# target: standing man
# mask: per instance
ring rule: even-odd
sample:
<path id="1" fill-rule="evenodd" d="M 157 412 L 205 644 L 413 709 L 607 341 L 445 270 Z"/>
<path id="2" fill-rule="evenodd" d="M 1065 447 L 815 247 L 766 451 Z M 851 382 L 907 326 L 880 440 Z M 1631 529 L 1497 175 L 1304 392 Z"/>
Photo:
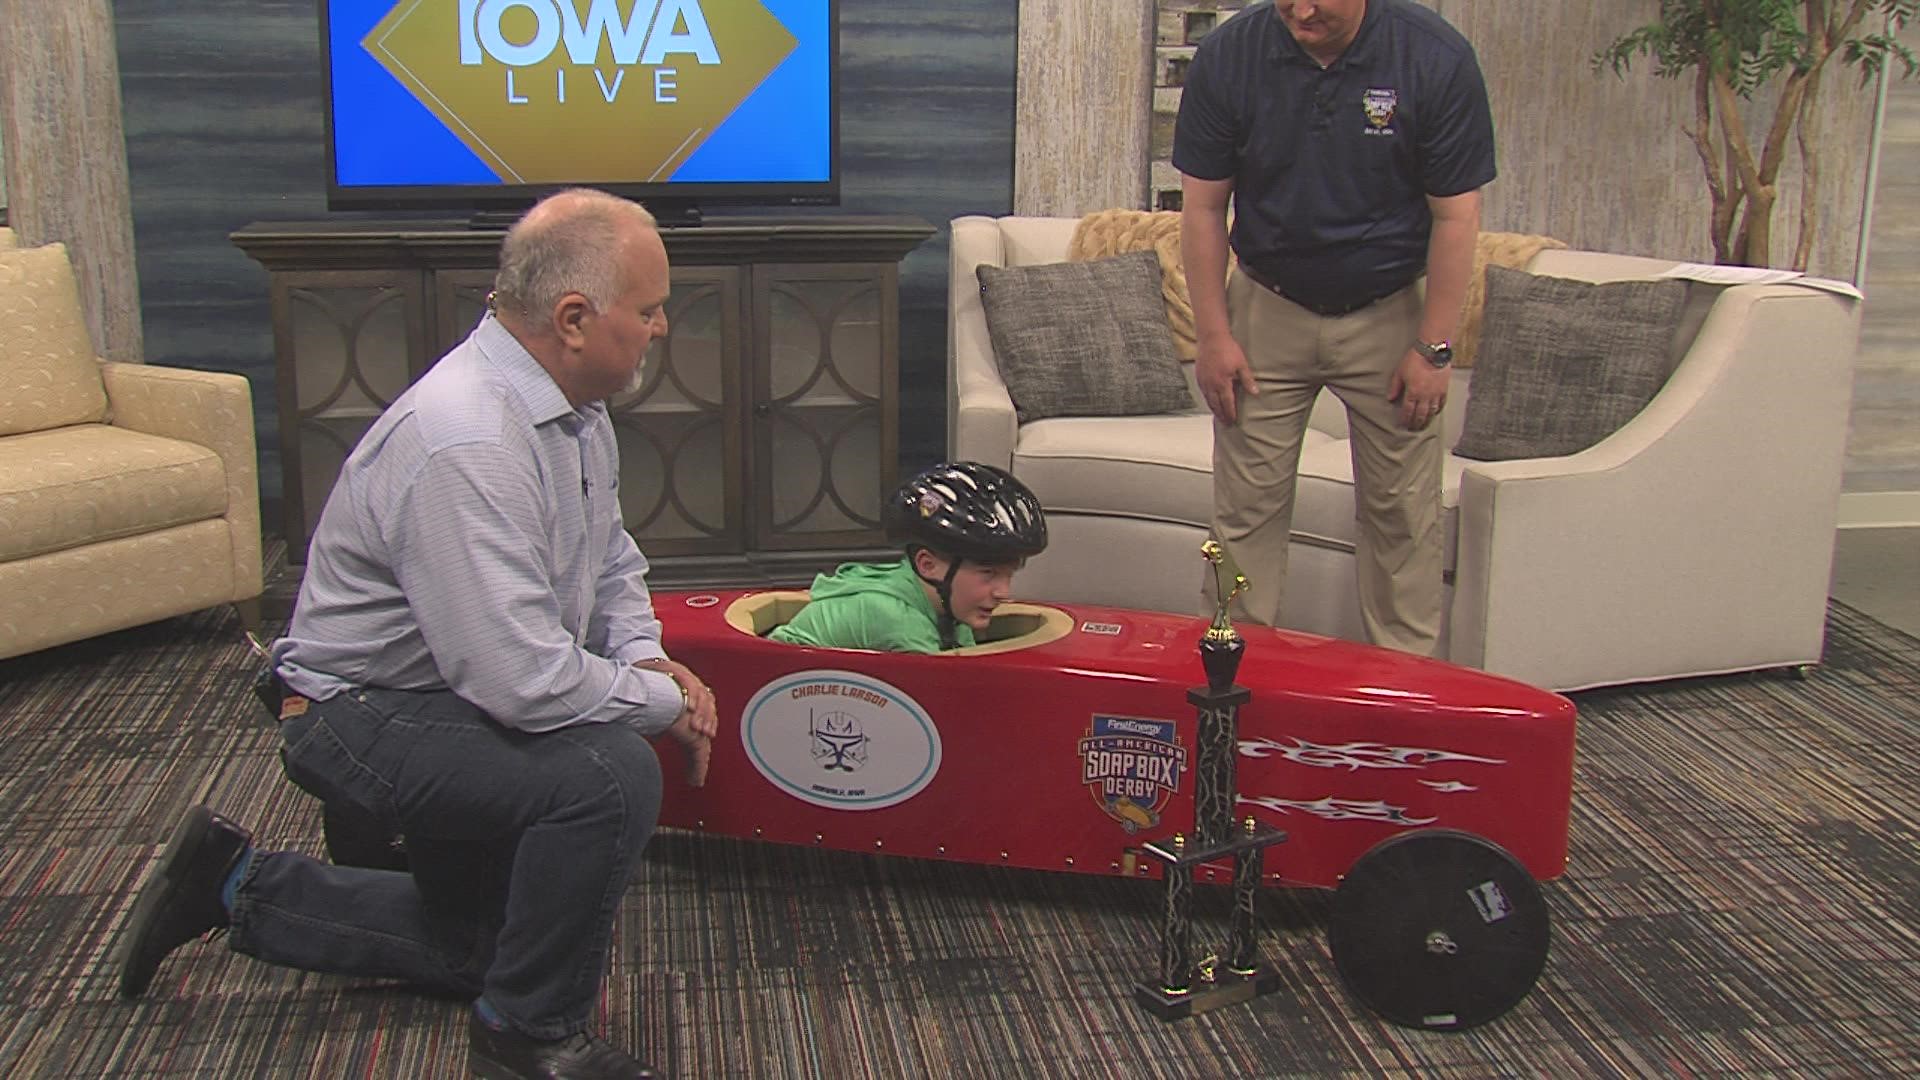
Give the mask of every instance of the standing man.
<path id="1" fill-rule="evenodd" d="M 1450 345 L 1464 302 L 1479 225 L 1481 188 L 1495 177 L 1492 125 L 1485 87 L 1470 44 L 1436 14 L 1410 0 L 1275 0 L 1246 8 L 1204 37 L 1187 72 L 1172 160 L 1183 175 L 1182 255 L 1198 332 L 1196 380 L 1215 418 L 1214 532 L 1253 582 L 1240 600 L 1249 619 L 1275 626 L 1280 618 L 1297 468 L 1309 411 L 1324 385 L 1348 408 L 1359 526 L 1356 559 L 1361 616 L 1371 642 L 1427 656 L 1435 649 L 1441 619 L 1440 416 L 1449 384 Z M 1227 278 L 1229 244 L 1238 258 L 1238 272 Z"/>
<path id="2" fill-rule="evenodd" d="M 654 1072 L 586 1030 L 605 970 L 611 927 L 633 868 L 655 825 L 661 794 L 660 766 L 646 738 L 666 733 L 684 749 L 692 783 L 702 783 L 716 720 L 711 692 L 690 670 L 666 657 L 644 579 L 647 564 L 622 526 L 617 499 L 617 446 L 604 401 L 637 383 L 650 343 L 667 333 L 668 258 L 652 217 L 639 205 L 591 190 L 569 190 L 545 199 L 508 231 L 490 314 L 376 421 L 346 463 L 316 530 L 292 628 L 271 652 L 282 690 L 283 764 L 299 785 L 407 840 L 407 872 L 329 865 L 296 853 L 256 851 L 247 831 L 201 807 L 187 813 L 137 901 L 122 949 L 121 994 L 141 995 L 170 950 L 209 931 L 228 927 L 233 951 L 298 969 L 393 979 L 473 999 L 468 1065 L 481 1077 L 633 1078 Z"/>

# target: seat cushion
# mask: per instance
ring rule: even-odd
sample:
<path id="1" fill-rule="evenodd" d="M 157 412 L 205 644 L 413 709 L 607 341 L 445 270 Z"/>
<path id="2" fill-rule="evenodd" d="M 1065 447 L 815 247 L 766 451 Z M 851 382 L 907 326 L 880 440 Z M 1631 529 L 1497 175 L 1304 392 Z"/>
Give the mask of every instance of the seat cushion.
<path id="1" fill-rule="evenodd" d="M 1292 530 L 1296 542 L 1351 551 L 1358 541 L 1350 441 L 1328 439 L 1303 446 L 1297 485 Z M 1449 574 L 1454 570 L 1457 545 L 1457 512 L 1462 475 L 1470 462 L 1449 454 L 1443 459 L 1442 490 L 1443 570 Z"/>
<path id="2" fill-rule="evenodd" d="M 1015 447 L 1013 472 L 1031 487 L 1049 513 L 1058 511 L 1140 518 L 1208 528 L 1212 519 L 1212 417 L 1204 409 L 1177 414 L 1134 417 L 1086 418 L 1055 418 L 1022 425 Z M 1323 432 L 1307 430 L 1304 444 L 1308 449 L 1334 440 Z"/>
<path id="3" fill-rule="evenodd" d="M 0 561 L 8 561 L 223 516 L 228 507 L 225 468 L 215 451 L 190 443 L 94 423 L 0 437 L 0 520 L 8 524 L 0 533 Z"/>
<path id="4" fill-rule="evenodd" d="M 81 307 L 76 281 L 63 245 L 53 244 L 32 248 L 0 251 L 0 436 L 104 420 L 106 413 L 106 394 Z"/>

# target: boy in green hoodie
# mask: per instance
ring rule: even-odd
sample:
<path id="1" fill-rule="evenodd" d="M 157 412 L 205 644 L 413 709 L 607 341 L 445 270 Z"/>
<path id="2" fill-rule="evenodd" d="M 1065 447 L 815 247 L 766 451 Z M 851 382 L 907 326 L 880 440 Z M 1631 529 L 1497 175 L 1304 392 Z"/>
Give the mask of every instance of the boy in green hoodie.
<path id="1" fill-rule="evenodd" d="M 1007 472 L 988 465 L 965 461 L 935 465 L 912 478 L 892 495 L 882 513 L 888 536 L 906 549 L 905 559 L 889 564 L 848 563 L 815 578 L 809 603 L 791 620 L 770 633 L 774 641 L 815 646 L 929 653 L 975 644 L 975 632 L 987 629 L 994 609 L 1010 597 L 1013 574 L 1048 543 L 1044 515 L 1033 493 Z"/>

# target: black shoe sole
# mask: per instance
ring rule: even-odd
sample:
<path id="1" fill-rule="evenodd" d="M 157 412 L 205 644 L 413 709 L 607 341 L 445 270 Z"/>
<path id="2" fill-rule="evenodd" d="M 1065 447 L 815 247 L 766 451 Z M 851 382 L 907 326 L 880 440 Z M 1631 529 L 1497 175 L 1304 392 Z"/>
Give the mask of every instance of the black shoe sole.
<path id="1" fill-rule="evenodd" d="M 482 1057 L 470 1049 L 468 1063 L 471 1075 L 482 1080 L 524 1080 L 522 1074 L 504 1065 Z"/>
<path id="2" fill-rule="evenodd" d="M 468 1068 L 471 1076 L 484 1080 L 525 1080 L 533 1074 L 525 1073 L 485 1055 L 476 1048 L 470 1046 L 468 1058 Z M 645 1074 L 653 1077 L 663 1075 L 656 1072 Z"/>
<path id="3" fill-rule="evenodd" d="M 218 834 L 214 826 L 215 815 L 205 807 L 194 807 L 183 816 L 141 892 L 129 917 L 123 945 L 119 952 L 120 972 L 119 992 L 124 998 L 138 997 L 146 991 L 169 949 L 150 956 L 149 940 L 158 914 L 177 899 L 181 883 L 178 873 L 193 865 L 205 845 Z"/>
<path id="4" fill-rule="evenodd" d="M 482 1057 L 475 1051 L 470 1050 L 468 1061 L 469 1071 L 472 1076 L 485 1080 L 520 1080 L 517 1074 L 503 1066 Z"/>

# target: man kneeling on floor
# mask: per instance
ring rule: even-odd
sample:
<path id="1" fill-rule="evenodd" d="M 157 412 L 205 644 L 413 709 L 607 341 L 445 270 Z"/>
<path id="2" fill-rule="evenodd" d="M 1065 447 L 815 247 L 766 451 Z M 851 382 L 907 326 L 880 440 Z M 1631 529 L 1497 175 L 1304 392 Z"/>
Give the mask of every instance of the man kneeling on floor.
<path id="1" fill-rule="evenodd" d="M 775 629 L 768 637 L 788 644 L 928 653 L 975 644 L 975 633 L 988 629 L 995 608 L 1010 598 L 1013 575 L 1047 544 L 1046 524 L 1039 502 L 1026 486 L 1003 469 L 963 460 L 931 467 L 900 486 L 882 510 L 888 537 L 906 549 L 904 561 L 885 564 L 848 563 L 814 581 L 808 604 L 790 621 Z"/>
<path id="2" fill-rule="evenodd" d="M 701 784 L 717 722 L 711 692 L 687 667 L 667 659 L 645 581 L 646 563 L 622 525 L 617 498 L 618 447 L 604 401 L 637 383 L 651 342 L 667 333 L 668 259 L 652 218 L 641 206 L 591 190 L 552 195 L 526 214 L 504 239 L 491 314 L 381 416 L 348 459 L 317 526 L 292 626 L 271 653 L 285 695 L 280 716 L 285 770 L 298 785 L 407 843 L 407 871 L 332 865 L 295 853 L 258 851 L 242 828 L 199 806 L 186 815 L 141 892 L 123 937 L 120 991 L 142 995 L 170 951 L 222 927 L 233 951 L 297 969 L 396 980 L 472 1000 L 468 1068 L 483 1078 L 631 1078 L 657 1075 L 630 1055 L 585 1032 L 602 984 L 613 921 L 660 807 L 661 768 L 647 737 L 668 734 L 685 750 L 690 783 Z"/>

